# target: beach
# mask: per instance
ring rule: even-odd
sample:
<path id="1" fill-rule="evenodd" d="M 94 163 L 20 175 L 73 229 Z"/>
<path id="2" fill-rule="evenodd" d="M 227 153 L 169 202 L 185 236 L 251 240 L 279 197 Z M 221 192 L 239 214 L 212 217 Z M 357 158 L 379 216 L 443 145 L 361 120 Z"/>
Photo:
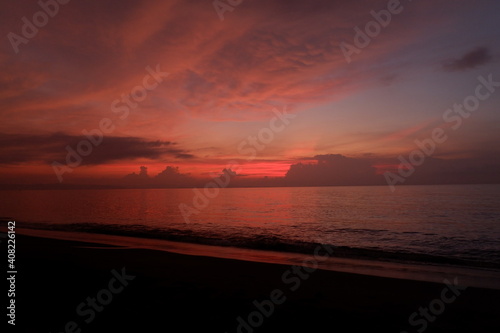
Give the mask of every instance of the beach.
<path id="1" fill-rule="evenodd" d="M 361 1 L 214 0 L 210 1 L 145 0 L 117 1 L 4 1 L 0 26 L 5 37 L 0 54 L 0 119 L 0 253 L 3 282 L 3 333 L 134 333 L 173 332 L 220 333 L 367 332 L 371 333 L 500 332 L 500 19 L 500 0 L 456 1 L 369 0 Z"/>
<path id="2" fill-rule="evenodd" d="M 16 284 L 16 332 L 146 332 L 150 331 L 197 332 L 358 332 L 365 331 L 398 332 L 492 332 L 499 329 L 500 304 L 500 290 L 458 286 L 427 282 L 364 275 L 285 265 L 173 253 L 164 251 L 28 236 L 19 234 L 16 240 L 18 274 Z M 408 321 L 413 314 L 413 322 Z"/>

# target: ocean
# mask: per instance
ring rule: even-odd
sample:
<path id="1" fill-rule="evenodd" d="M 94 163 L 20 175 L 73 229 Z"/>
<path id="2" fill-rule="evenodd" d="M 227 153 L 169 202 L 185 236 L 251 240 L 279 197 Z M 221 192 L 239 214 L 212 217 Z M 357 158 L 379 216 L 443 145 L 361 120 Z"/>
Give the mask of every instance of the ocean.
<path id="1" fill-rule="evenodd" d="M 96 190 L 0 190 L 0 215 L 3 220 L 16 220 L 16 228 L 42 229 L 135 237 L 139 240 L 156 239 L 195 244 L 214 245 L 224 247 L 310 254 L 318 244 L 327 244 L 335 248 L 335 257 L 433 264 L 440 264 L 500 269 L 500 185 L 437 185 L 433 186 L 399 186 L 393 194 L 387 186 L 343 187 L 227 188 L 208 191 L 188 189 L 120 189 Z"/>

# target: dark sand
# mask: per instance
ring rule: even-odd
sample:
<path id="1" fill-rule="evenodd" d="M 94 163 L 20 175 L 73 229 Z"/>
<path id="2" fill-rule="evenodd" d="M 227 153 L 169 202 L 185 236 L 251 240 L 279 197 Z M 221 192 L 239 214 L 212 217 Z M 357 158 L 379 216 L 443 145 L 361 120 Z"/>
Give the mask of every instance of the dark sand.
<path id="1" fill-rule="evenodd" d="M 431 301 L 441 297 L 444 284 L 385 278 L 329 271 L 316 270 L 294 291 L 289 290 L 293 283 L 283 283 L 282 276 L 291 266 L 176 254 L 162 251 L 117 248 L 91 244 L 18 235 L 16 242 L 18 272 L 16 290 L 16 332 L 65 332 L 66 322 L 74 321 L 83 332 L 238 332 L 237 316 L 245 318 L 256 309 L 252 302 L 266 300 L 274 289 L 282 289 L 287 301 L 275 307 L 275 311 L 260 327 L 240 330 L 240 332 L 327 332 L 417 332 L 421 325 L 411 326 L 408 321 L 409 316 L 420 307 L 428 307 Z M 470 287 L 445 308 L 444 312 L 429 324 L 425 332 L 498 332 L 500 327 L 500 290 L 490 290 Z M 76 313 L 77 306 L 107 287 L 113 276 L 111 270 L 121 271 L 122 267 L 135 278 L 102 309 L 91 322 L 85 323 L 89 315 L 81 316 Z"/>

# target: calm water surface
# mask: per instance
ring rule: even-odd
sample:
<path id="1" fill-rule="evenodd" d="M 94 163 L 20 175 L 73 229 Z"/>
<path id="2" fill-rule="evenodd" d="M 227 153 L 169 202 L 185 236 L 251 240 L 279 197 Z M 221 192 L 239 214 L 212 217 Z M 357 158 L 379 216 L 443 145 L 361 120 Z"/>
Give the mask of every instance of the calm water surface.
<path id="1" fill-rule="evenodd" d="M 394 194 L 386 187 L 239 188 L 221 190 L 214 198 L 198 199 L 192 189 L 43 190 L 31 191 L 0 191 L 0 216 L 17 220 L 17 226 L 118 234 L 140 237 L 159 238 L 198 243 L 288 251 L 307 252 L 313 243 L 323 243 L 339 246 L 340 254 L 382 258 L 402 258 L 420 261 L 439 261 L 444 258 L 469 261 L 500 267 L 500 185 L 451 185 L 447 186 L 399 186 Z M 186 206 L 185 219 L 179 207 L 182 203 Z"/>

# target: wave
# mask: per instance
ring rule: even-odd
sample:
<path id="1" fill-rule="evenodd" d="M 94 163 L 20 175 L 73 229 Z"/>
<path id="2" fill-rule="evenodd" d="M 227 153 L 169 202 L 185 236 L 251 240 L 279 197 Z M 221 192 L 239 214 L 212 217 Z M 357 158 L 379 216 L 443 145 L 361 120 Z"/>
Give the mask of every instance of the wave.
<path id="1" fill-rule="evenodd" d="M 174 228 L 153 228 L 138 224 L 131 225 L 87 223 L 57 224 L 42 223 L 23 223 L 23 228 L 75 232 L 83 232 L 97 234 L 125 236 L 138 238 L 157 239 L 179 242 L 228 247 L 234 247 L 260 250 L 312 254 L 319 243 L 288 239 L 277 235 L 252 235 L 248 236 L 228 233 L 223 235 L 205 230 L 199 231 Z M 386 250 L 378 248 L 362 248 L 347 246 L 340 246 L 333 244 L 325 244 L 333 247 L 333 257 L 371 260 L 447 265 L 500 269 L 500 251 L 482 251 L 478 253 L 463 253 L 461 257 L 453 257 L 419 252 Z M 479 261 L 475 258 L 483 258 Z"/>

